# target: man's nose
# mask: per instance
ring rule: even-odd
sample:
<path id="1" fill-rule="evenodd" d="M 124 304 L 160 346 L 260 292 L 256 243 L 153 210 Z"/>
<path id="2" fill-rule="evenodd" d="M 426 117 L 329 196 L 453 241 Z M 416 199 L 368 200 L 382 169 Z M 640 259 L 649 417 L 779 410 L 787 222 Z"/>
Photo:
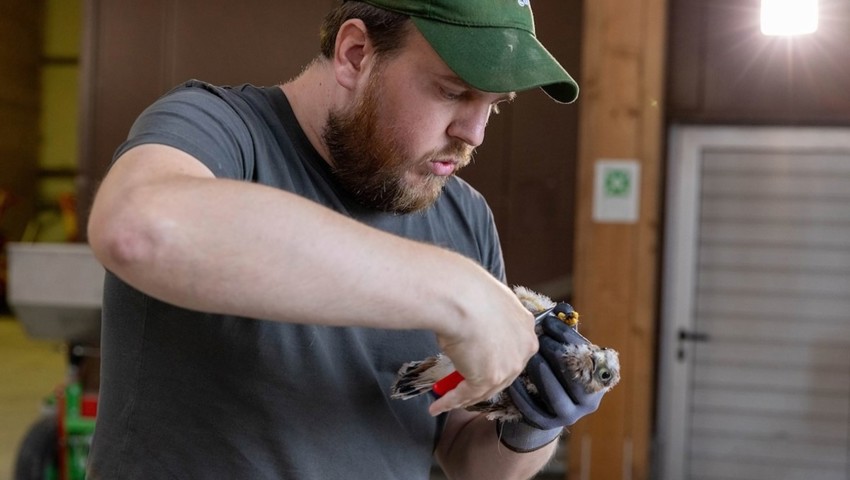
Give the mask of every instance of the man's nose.
<path id="1" fill-rule="evenodd" d="M 463 109 L 450 125 L 447 131 L 448 135 L 457 139 L 473 147 L 477 147 L 483 143 L 486 128 L 491 111 L 491 105 L 470 105 Z"/>

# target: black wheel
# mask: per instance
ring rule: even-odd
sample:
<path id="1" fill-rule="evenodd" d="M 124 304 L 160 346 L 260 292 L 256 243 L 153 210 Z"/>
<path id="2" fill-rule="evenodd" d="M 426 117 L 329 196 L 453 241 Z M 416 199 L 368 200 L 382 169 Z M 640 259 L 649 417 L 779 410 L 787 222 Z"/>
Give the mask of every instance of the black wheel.
<path id="1" fill-rule="evenodd" d="M 57 418 L 54 414 L 44 415 L 44 416 L 34 423 L 21 442 L 17 456 L 14 471 L 14 480 L 43 480 L 54 478 L 57 467 L 58 447 L 58 431 Z"/>

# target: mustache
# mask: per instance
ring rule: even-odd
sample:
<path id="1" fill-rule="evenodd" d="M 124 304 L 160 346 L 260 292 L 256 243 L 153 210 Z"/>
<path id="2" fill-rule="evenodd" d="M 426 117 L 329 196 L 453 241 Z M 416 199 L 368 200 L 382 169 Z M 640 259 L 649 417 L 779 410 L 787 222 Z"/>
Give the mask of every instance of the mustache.
<path id="1" fill-rule="evenodd" d="M 454 141 L 445 147 L 435 152 L 428 156 L 429 161 L 443 159 L 448 157 L 456 160 L 458 167 L 463 167 L 470 163 L 474 157 L 475 149 L 476 148 L 461 141 Z"/>

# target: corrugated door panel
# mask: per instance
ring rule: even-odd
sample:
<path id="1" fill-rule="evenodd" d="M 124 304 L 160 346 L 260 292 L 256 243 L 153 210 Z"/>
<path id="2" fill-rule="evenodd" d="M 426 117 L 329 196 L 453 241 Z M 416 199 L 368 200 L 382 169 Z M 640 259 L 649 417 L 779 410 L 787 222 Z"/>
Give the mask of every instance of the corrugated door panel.
<path id="1" fill-rule="evenodd" d="M 686 451 L 689 478 L 697 480 L 759 480 L 764 479 L 849 480 L 850 425 L 850 152 L 799 151 L 795 152 L 719 149 L 702 152 L 697 269 L 694 314 L 696 331 L 709 339 L 690 346 L 692 356 L 690 438 Z"/>
<path id="2" fill-rule="evenodd" d="M 836 377 L 836 383 L 842 383 L 840 373 L 850 362 L 850 350 L 843 346 L 825 347 L 821 345 L 815 345 L 803 344 L 795 339 L 782 345 L 781 350 L 781 356 L 777 357 L 776 341 L 766 337 L 756 340 L 739 340 L 732 331 L 727 337 L 716 336 L 712 341 L 711 348 L 700 348 L 696 353 L 696 360 L 699 365 L 721 364 L 725 363 L 739 367 L 743 365 L 754 366 L 765 365 L 779 369 L 780 374 L 785 375 L 789 368 L 805 364 L 807 371 L 817 370 L 826 372 Z"/>
<path id="3" fill-rule="evenodd" d="M 820 419 L 812 417 L 802 417 L 796 418 L 787 416 L 775 417 L 769 422 L 765 422 L 763 418 L 752 416 L 744 413 L 712 412 L 706 411 L 693 415 L 692 426 L 702 436 L 727 439 L 735 438 L 775 439 L 777 441 L 795 440 L 799 442 L 810 442 L 817 445 L 829 444 L 834 445 L 840 445 L 846 433 L 846 426 L 826 419 Z"/>
<path id="4" fill-rule="evenodd" d="M 691 463 L 691 471 L 689 476 L 690 480 L 741 479 L 811 480 L 833 480 L 846 478 L 843 467 L 832 467 L 825 465 L 807 464 L 789 461 L 776 461 L 772 459 L 746 458 L 739 462 L 728 462 L 726 457 L 714 457 L 706 455 L 695 459 Z"/>

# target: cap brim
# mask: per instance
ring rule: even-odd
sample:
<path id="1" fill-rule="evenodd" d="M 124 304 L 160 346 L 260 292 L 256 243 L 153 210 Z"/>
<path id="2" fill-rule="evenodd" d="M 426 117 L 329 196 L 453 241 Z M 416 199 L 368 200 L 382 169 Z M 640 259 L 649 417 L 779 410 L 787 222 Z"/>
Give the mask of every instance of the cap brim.
<path id="1" fill-rule="evenodd" d="M 483 91 L 500 93 L 525 90 L 540 87 L 553 99 L 562 103 L 572 103 L 578 96 L 579 88 L 576 82 L 569 74 L 529 31 L 513 28 L 460 26 L 411 16 L 415 25 L 446 64 L 462 79 L 473 87 Z"/>

